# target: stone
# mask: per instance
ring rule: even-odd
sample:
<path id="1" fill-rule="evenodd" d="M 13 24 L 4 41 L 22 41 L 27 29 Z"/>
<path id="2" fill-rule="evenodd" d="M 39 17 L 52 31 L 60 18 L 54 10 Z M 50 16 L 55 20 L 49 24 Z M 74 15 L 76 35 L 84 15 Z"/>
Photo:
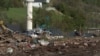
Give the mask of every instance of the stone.
<path id="1" fill-rule="evenodd" d="M 84 46 L 88 46 L 88 43 L 84 43 Z"/>
<path id="2" fill-rule="evenodd" d="M 12 54 L 14 50 L 13 49 L 13 48 L 9 47 L 7 50 L 7 53 L 11 54 L 11 52 Z"/>

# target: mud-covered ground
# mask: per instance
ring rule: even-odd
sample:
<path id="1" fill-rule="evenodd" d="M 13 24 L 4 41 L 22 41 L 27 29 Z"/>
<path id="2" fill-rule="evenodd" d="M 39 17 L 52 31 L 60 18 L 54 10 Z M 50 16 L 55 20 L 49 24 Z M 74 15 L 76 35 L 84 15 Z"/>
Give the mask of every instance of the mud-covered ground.
<path id="1" fill-rule="evenodd" d="M 100 56 L 100 38 L 86 38 L 88 39 L 82 38 L 74 38 L 72 39 L 66 39 L 58 41 L 55 41 L 51 43 L 47 46 L 41 46 L 41 45 L 38 47 L 32 49 L 28 47 L 24 47 L 28 50 L 22 50 L 21 46 L 19 49 L 17 46 L 18 49 L 14 49 L 13 53 L 10 53 L 0 54 L 0 56 Z M 16 46 L 14 47 L 16 48 Z M 27 49 L 28 48 L 30 49 Z"/>

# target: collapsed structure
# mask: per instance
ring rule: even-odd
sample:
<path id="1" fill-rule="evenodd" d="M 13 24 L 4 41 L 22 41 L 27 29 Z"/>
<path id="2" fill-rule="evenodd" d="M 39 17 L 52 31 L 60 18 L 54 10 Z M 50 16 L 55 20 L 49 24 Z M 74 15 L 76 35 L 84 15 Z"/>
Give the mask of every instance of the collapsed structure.
<path id="1" fill-rule="evenodd" d="M 42 39 L 42 37 L 40 39 L 40 37 L 36 39 L 34 38 L 32 38 L 32 36 L 28 34 L 18 33 L 20 32 L 14 32 L 6 27 L 5 26 L 3 23 L 3 21 L 0 21 L 0 26 L 2 30 L 3 28 L 3 32 L 0 33 L 0 55 L 3 56 L 23 56 L 21 55 L 28 56 L 34 56 L 32 55 L 37 56 L 67 56 L 65 55 L 72 56 L 81 56 L 83 53 L 83 56 L 86 56 L 85 54 L 87 53 L 87 54 L 89 53 L 90 55 L 87 55 L 90 56 L 92 55 L 90 53 L 90 52 L 94 53 L 98 53 L 100 50 L 98 50 L 100 43 L 100 39 L 96 38 L 98 39 L 89 39 L 81 38 L 63 39 L 60 41 L 50 39 L 53 37 L 48 38 L 51 40 L 48 40 Z M 27 0 L 28 4 L 27 11 L 28 16 L 27 14 L 27 31 L 29 31 L 33 30 L 32 25 L 32 13 L 33 9 L 32 8 L 32 3 L 35 1 L 33 0 Z M 62 38 L 64 37 L 60 36 L 62 37 L 57 36 L 55 37 L 59 38 L 57 37 Z M 91 52 L 91 49 L 93 50 Z M 46 36 L 43 36 L 43 38 L 44 37 Z M 44 32 L 42 33 L 44 34 Z M 37 32 L 36 34 L 38 34 Z M 95 49 L 94 47 L 96 47 Z M 92 48 L 94 48 L 94 49 L 92 49 Z"/>
<path id="2" fill-rule="evenodd" d="M 24 55 L 25 56 L 30 56 L 28 55 L 33 56 L 33 55 L 35 56 L 39 55 L 40 56 L 50 56 L 48 55 L 53 56 L 66 56 L 66 55 L 70 56 L 74 55 L 73 56 L 77 55 L 75 56 L 81 56 L 82 53 L 84 56 L 89 55 L 87 56 L 96 55 L 100 55 L 98 54 L 100 51 L 99 49 L 100 45 L 100 38 L 79 38 L 81 37 L 75 38 L 66 38 L 58 40 L 56 39 L 55 41 L 54 39 L 52 40 L 53 39 L 48 40 L 44 39 L 44 36 L 40 38 L 35 39 L 35 38 L 30 37 L 29 35 L 17 32 L 15 32 L 9 29 L 4 25 L 3 26 L 3 21 L 1 21 L 0 27 L 3 27 L 1 28 L 6 30 L 2 30 L 0 34 L 0 55 L 3 56 L 20 56 Z"/>

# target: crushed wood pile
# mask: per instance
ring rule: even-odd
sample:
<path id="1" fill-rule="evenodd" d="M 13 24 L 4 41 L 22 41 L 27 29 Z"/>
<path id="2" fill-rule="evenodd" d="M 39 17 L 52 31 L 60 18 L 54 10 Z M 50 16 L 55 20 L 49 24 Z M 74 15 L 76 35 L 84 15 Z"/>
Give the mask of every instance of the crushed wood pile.
<path id="1" fill-rule="evenodd" d="M 16 33 L 14 34 L 12 35 L 14 36 L 10 36 L 0 35 L 0 56 L 100 56 L 100 38 L 86 38 L 88 39 L 82 38 L 71 38 L 58 41 L 53 41 L 51 40 L 52 41 L 47 41 L 41 40 L 44 42 L 42 43 L 39 39 L 40 43 L 36 44 L 31 44 L 30 42 L 31 38 L 27 36 L 20 34 Z M 45 43 L 48 45 L 43 44 Z"/>

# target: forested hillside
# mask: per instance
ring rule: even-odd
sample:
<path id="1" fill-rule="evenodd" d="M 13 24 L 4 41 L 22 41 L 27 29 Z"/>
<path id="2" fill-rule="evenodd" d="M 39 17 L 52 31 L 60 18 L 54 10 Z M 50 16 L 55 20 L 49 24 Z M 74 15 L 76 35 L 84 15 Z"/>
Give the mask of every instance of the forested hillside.
<path id="1" fill-rule="evenodd" d="M 56 9 L 62 12 L 66 17 L 67 18 L 63 21 L 70 20 L 69 24 L 71 24 L 70 27 L 72 24 L 73 27 L 71 28 L 78 28 L 79 30 L 80 27 L 83 28 L 85 27 L 86 29 L 86 27 L 91 28 L 91 27 L 96 28 L 100 27 L 99 25 L 100 23 L 100 18 L 99 20 L 100 16 L 100 0 L 76 0 L 78 1 L 74 0 L 52 0 L 52 1 L 51 5 L 55 7 L 56 7 Z M 66 26 L 68 23 L 69 22 L 66 22 Z M 72 22 L 73 21 L 75 22 Z"/>
<path id="2" fill-rule="evenodd" d="M 81 30 L 87 28 L 100 28 L 100 18 L 99 20 L 100 16 L 100 0 L 50 0 L 52 1 L 48 4 L 46 4 L 42 7 L 44 8 L 34 8 L 34 14 L 33 12 L 34 16 L 33 14 L 34 20 L 33 18 L 34 23 L 34 27 L 36 27 L 36 25 L 39 25 L 40 27 L 47 28 L 58 28 L 64 31 L 72 30 L 76 29 Z M 12 21 L 16 21 L 18 22 L 22 25 L 26 24 L 25 23 L 24 17 L 25 18 L 26 18 L 26 14 L 25 13 L 23 14 L 23 11 L 27 10 L 25 9 L 26 10 L 20 9 L 22 10 L 18 12 L 20 12 L 20 15 L 22 14 L 24 15 L 23 16 L 15 16 L 19 13 L 10 12 L 15 10 L 18 8 L 22 8 L 26 7 L 23 4 L 23 0 L 2 0 L 0 3 L 0 18 L 4 19 L 5 21 L 9 23 L 10 21 L 10 24 L 12 19 Z M 45 10 L 48 6 L 50 7 L 54 7 L 56 10 L 47 11 Z M 16 8 L 16 9 L 12 10 L 10 9 L 12 8 Z M 20 20 L 22 20 L 23 18 L 23 22 L 20 22 Z M 19 18 L 17 20 L 13 18 Z M 11 15 L 9 14 L 13 14 L 13 17 Z M 58 13 L 59 12 L 61 13 Z"/>

